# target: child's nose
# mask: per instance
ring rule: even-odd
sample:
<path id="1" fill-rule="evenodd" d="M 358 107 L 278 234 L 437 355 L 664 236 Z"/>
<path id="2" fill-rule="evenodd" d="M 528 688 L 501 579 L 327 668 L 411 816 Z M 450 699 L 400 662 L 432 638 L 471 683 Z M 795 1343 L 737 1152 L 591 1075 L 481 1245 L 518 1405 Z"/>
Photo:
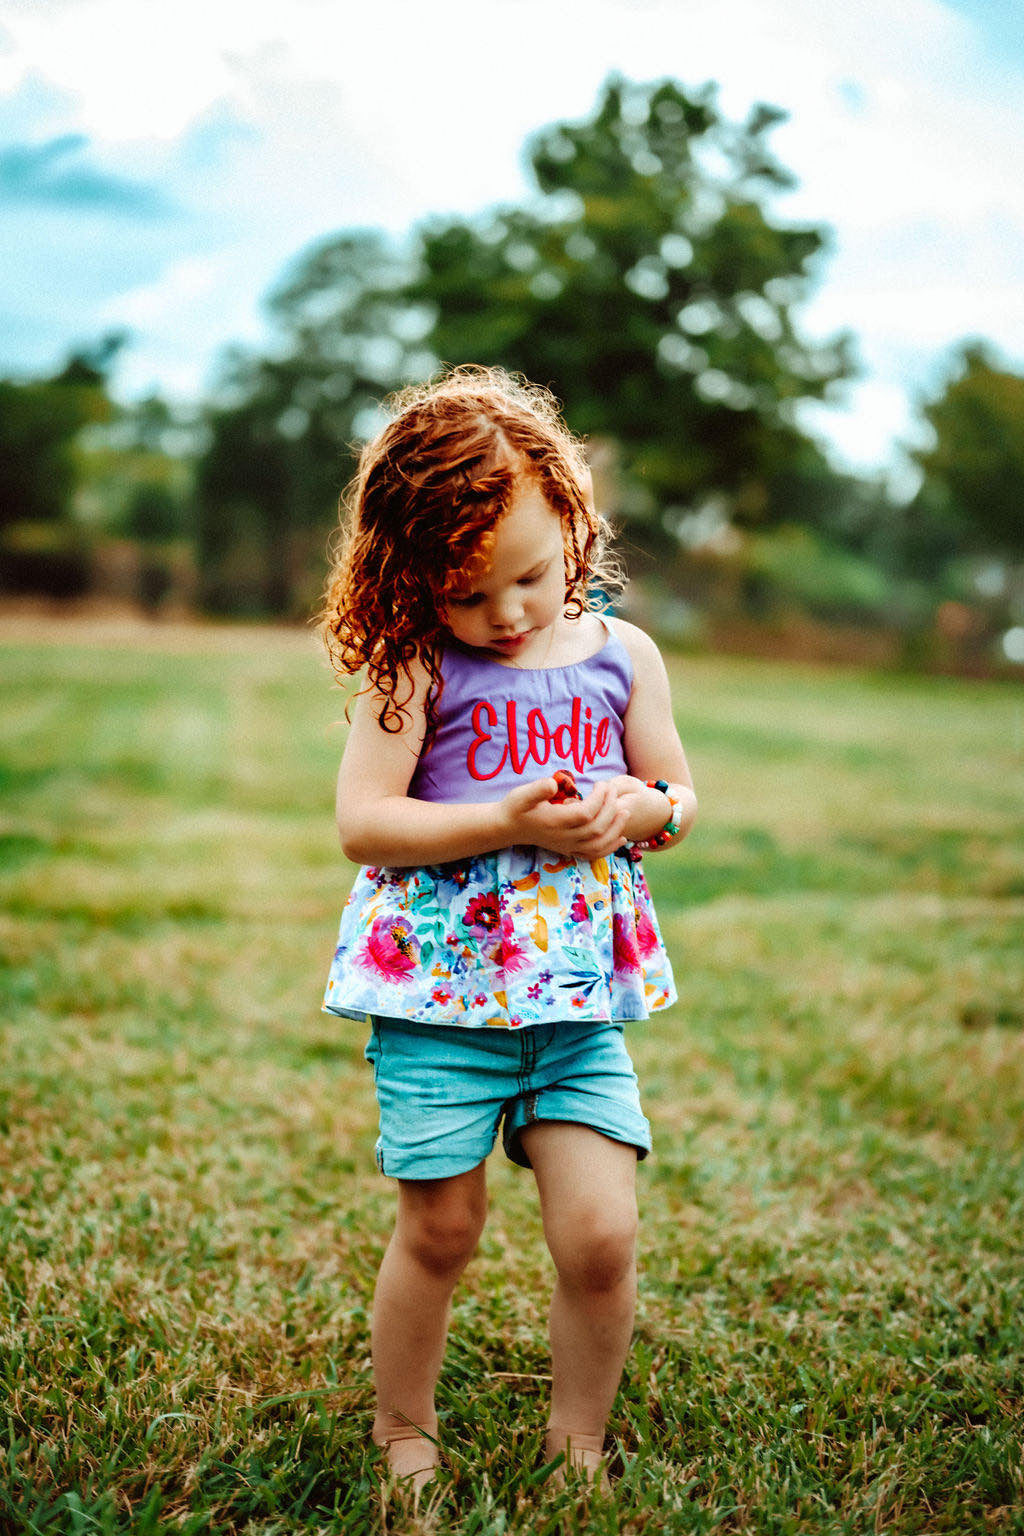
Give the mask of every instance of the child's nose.
<path id="1" fill-rule="evenodd" d="M 523 614 L 523 605 L 521 595 L 514 591 L 503 595 L 496 599 L 492 607 L 491 618 L 495 627 L 504 628 L 514 627 L 521 619 Z"/>

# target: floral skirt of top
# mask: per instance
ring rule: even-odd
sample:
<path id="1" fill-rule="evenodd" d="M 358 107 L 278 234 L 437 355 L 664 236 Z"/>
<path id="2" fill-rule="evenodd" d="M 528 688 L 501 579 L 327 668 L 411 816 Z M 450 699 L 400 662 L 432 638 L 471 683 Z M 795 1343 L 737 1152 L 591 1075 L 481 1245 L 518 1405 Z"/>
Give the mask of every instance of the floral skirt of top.
<path id="1" fill-rule="evenodd" d="M 622 854 L 586 863 L 530 846 L 517 846 L 471 859 L 419 868 L 361 868 L 346 904 L 323 1005 L 326 1012 L 362 1019 L 368 1014 L 441 1025 L 518 1027 L 566 1019 L 620 1021 L 643 1018 L 676 1000 L 673 978 L 642 867 Z"/>

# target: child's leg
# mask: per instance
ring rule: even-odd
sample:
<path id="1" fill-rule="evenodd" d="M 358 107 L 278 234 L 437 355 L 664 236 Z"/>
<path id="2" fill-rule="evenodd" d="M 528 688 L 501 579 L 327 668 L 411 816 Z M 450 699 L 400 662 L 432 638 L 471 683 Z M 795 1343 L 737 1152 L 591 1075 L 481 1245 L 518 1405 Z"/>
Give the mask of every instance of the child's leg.
<path id="1" fill-rule="evenodd" d="M 476 1247 L 485 1219 L 487 1206 L 485 1164 L 463 1174 L 439 1180 L 400 1180 L 396 1226 L 379 1271 L 375 1292 L 371 1340 L 377 1404 L 372 1436 L 378 1444 L 387 1445 L 391 1468 L 398 1476 L 415 1476 L 420 1486 L 438 1460 L 434 1444 L 410 1430 L 410 1422 L 437 1436 L 434 1394 L 446 1343 L 450 1298 L 457 1280 Z"/>
<path id="2" fill-rule="evenodd" d="M 520 1134 L 538 1183 L 545 1234 L 558 1273 L 550 1313 L 553 1383 L 547 1447 L 550 1457 L 568 1448 L 572 1465 L 589 1470 L 598 1468 L 606 1423 L 619 1385 L 632 1334 L 636 1295 L 635 1247 L 637 1224 L 635 1184 L 637 1156 L 635 1148 L 579 1124 L 543 1120 L 524 1127 Z"/>

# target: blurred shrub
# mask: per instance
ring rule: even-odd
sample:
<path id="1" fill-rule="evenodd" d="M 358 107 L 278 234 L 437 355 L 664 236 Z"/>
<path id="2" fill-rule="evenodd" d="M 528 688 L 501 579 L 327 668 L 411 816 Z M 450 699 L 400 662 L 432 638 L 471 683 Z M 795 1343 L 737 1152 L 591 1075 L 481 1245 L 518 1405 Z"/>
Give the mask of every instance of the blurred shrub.
<path id="1" fill-rule="evenodd" d="M 139 485 L 130 497 L 124 518 L 124 531 L 130 537 L 145 543 L 167 541 L 179 537 L 183 531 L 184 513 L 181 497 L 166 485 L 152 483 Z"/>
<path id="2" fill-rule="evenodd" d="M 91 588 L 93 577 L 93 561 L 91 541 L 81 528 L 68 522 L 25 521 L 9 525 L 0 532 L 0 591 L 19 595 L 34 594 L 57 599 L 69 599 L 82 596 Z"/>
<path id="3" fill-rule="evenodd" d="M 744 570 L 743 593 L 748 609 L 765 611 L 782 606 L 800 608 L 816 617 L 844 623 L 898 620 L 907 608 L 906 583 L 900 582 L 863 556 L 840 547 L 807 528 L 791 526 L 768 533 L 751 535 L 745 543 L 742 558 Z"/>

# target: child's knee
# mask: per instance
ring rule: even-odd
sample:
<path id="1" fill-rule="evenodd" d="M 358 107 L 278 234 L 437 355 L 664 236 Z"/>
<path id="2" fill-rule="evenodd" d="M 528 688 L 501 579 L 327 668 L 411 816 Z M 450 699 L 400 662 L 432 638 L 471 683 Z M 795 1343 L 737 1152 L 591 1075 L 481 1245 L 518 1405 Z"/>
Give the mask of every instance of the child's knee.
<path id="1" fill-rule="evenodd" d="M 635 1270 L 637 1219 L 635 1207 L 588 1211 L 552 1251 L 560 1279 L 575 1289 L 598 1293 L 615 1289 Z"/>
<path id="2" fill-rule="evenodd" d="M 401 1224 L 402 1237 L 407 1250 L 423 1267 L 434 1273 L 444 1274 L 463 1267 L 474 1254 L 486 1217 L 486 1199 L 471 1191 L 441 1191 L 437 1197 L 417 1200 L 411 1209 L 404 1209 Z"/>

